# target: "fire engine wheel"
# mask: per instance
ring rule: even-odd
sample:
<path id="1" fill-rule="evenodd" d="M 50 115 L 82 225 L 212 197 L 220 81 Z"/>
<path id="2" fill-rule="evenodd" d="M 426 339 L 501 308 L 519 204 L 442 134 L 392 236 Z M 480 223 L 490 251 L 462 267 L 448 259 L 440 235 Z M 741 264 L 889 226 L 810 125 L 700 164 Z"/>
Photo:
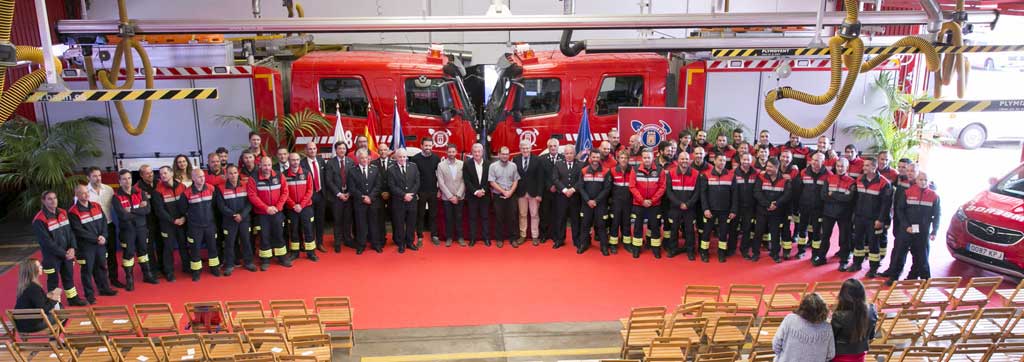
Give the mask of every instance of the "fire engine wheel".
<path id="1" fill-rule="evenodd" d="M 958 140 L 958 144 L 965 149 L 975 149 L 982 146 L 987 139 L 987 132 L 984 127 L 978 124 L 970 124 L 961 131 Z"/>

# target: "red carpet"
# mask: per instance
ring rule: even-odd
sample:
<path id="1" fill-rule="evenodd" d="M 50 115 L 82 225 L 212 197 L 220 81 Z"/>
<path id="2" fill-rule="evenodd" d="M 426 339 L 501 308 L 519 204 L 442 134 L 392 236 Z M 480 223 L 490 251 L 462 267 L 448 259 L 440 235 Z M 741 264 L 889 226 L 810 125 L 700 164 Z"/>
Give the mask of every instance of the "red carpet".
<path id="1" fill-rule="evenodd" d="M 326 253 L 317 264 L 301 258 L 291 270 L 273 264 L 268 272 L 250 272 L 238 268 L 232 277 L 216 278 L 206 272 L 197 284 L 181 273 L 176 283 L 144 284 L 137 276 L 137 289 L 130 293 L 121 291 L 119 296 L 100 298 L 100 305 L 127 304 L 146 302 L 169 302 L 179 312 L 186 301 L 270 299 L 306 299 L 310 306 L 315 296 L 350 296 L 354 305 L 356 327 L 360 329 L 580 321 L 614 320 L 627 314 L 630 307 L 654 305 L 676 306 L 687 284 L 711 284 L 723 286 L 723 292 L 733 283 L 773 285 L 782 282 L 808 282 L 843 279 L 852 275 L 836 271 L 836 262 L 813 269 L 807 259 L 776 264 L 763 256 L 757 264 L 735 257 L 722 265 L 713 259 L 709 264 L 687 261 L 685 255 L 670 259 L 655 260 L 649 251 L 636 260 L 621 251 L 618 255 L 603 258 L 595 247 L 580 257 L 571 246 L 552 251 L 550 243 L 535 247 L 528 244 L 516 250 L 507 245 L 502 249 L 488 248 L 436 247 L 428 243 L 419 251 L 400 254 L 390 245 L 381 256 L 371 251 L 357 257 L 352 249 L 344 249 L 342 254 Z M 932 255 L 933 276 L 961 275 L 966 278 L 989 273 L 962 263 L 954 263 L 942 244 L 935 242 Z M 3 310 L 13 307 L 17 268 L 0 276 L 0 288 L 10 291 L 0 301 Z"/>

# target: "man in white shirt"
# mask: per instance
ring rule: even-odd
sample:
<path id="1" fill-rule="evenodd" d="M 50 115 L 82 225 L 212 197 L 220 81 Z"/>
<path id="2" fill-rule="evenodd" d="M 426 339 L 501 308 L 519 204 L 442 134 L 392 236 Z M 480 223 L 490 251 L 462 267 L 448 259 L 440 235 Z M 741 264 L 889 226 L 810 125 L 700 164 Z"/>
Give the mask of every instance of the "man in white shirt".
<path id="1" fill-rule="evenodd" d="M 489 222 L 489 214 L 490 195 L 488 183 L 488 175 L 489 163 L 484 157 L 484 150 L 481 144 L 477 143 L 472 146 L 471 152 L 472 158 L 464 164 L 463 173 L 463 178 L 466 189 L 469 225 L 468 230 L 469 246 L 473 246 L 477 241 L 481 241 L 487 246 L 491 245 L 491 238 Z"/>
<path id="2" fill-rule="evenodd" d="M 90 202 L 94 202 L 99 204 L 107 221 L 108 234 L 111 240 L 118 240 L 115 236 L 116 226 L 113 221 L 114 215 L 110 212 L 111 202 L 114 195 L 114 191 L 112 187 L 102 183 L 101 170 L 97 167 L 90 167 L 87 171 L 87 175 L 89 182 L 88 193 Z M 108 277 L 112 286 L 124 289 L 126 285 L 119 281 L 118 276 L 119 267 L 116 256 L 116 243 L 106 243 Z"/>

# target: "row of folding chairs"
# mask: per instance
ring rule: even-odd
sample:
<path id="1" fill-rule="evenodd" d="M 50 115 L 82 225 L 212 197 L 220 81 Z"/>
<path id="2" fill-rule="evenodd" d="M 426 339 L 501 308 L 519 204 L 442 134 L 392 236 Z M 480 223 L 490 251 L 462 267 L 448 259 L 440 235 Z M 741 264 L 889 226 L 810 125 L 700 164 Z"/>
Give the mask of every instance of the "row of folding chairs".
<path id="1" fill-rule="evenodd" d="M 279 333 L 242 334 L 238 333 L 212 333 L 208 334 L 182 334 L 157 337 L 110 337 L 99 335 L 67 337 L 63 343 L 56 341 L 16 342 L 3 342 L 0 352 L 0 362 L 160 362 L 174 361 L 219 362 L 234 361 L 236 356 L 253 353 L 270 353 L 276 356 L 291 355 L 313 357 L 314 361 L 330 362 L 333 348 L 330 336 L 324 334 L 303 336 L 290 339 Z"/>
<path id="2" fill-rule="evenodd" d="M 937 311 L 929 308 L 909 308 L 900 310 L 893 314 L 880 314 L 876 332 L 876 340 L 880 343 L 904 343 L 910 345 L 923 345 L 969 343 L 982 342 L 991 343 L 1024 339 L 1024 324 L 1020 323 L 1024 315 L 1019 308 L 1005 307 L 985 308 Z"/>
<path id="3" fill-rule="evenodd" d="M 1024 362 L 1024 342 L 1001 342 L 999 343 L 964 343 L 947 346 L 910 346 L 900 349 L 891 344 L 872 344 L 865 357 L 865 361 L 890 362 Z M 770 350 L 755 350 L 744 358 L 735 351 L 717 352 L 711 351 L 703 353 L 692 354 L 686 341 L 667 338 L 658 338 L 655 344 L 648 348 L 642 359 L 629 359 L 601 360 L 601 362 L 685 362 L 689 361 L 698 362 L 774 362 L 776 355 Z"/>

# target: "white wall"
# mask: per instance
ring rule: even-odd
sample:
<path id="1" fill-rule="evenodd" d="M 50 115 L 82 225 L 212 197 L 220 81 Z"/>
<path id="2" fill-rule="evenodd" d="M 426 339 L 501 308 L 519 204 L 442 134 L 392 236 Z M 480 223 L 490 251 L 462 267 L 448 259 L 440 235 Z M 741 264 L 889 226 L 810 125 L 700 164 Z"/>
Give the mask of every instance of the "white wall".
<path id="1" fill-rule="evenodd" d="M 491 32 L 326 34 L 315 35 L 318 43 L 377 43 L 427 44 L 433 42 L 444 43 L 448 48 L 474 51 L 474 63 L 491 63 L 508 50 L 507 43 L 522 41 L 534 43 L 534 49 L 556 49 L 560 35 L 559 31 L 510 32 Z M 490 4 L 490 0 L 300 0 L 307 17 L 351 17 L 444 15 L 483 15 Z M 127 2 L 130 17 L 136 19 L 219 19 L 252 17 L 250 0 L 132 0 Z M 818 0 L 730 0 L 730 10 L 736 12 L 774 12 L 815 11 Z M 639 0 L 576 0 L 576 13 L 580 15 L 629 15 L 640 14 Z M 650 0 L 652 13 L 711 13 L 716 0 Z M 563 3 L 559 0 L 507 0 L 514 15 L 562 14 Z M 609 39 L 638 38 L 639 32 L 635 30 L 577 31 L 575 39 Z M 93 0 L 88 13 L 90 19 L 117 19 L 116 0 Z M 283 18 L 288 15 L 278 0 L 262 0 L 262 17 L 267 18 Z M 685 36 L 685 31 L 678 29 L 660 31 L 671 36 Z M 540 41 L 553 44 L 540 45 Z M 422 4 L 428 4 L 425 12 Z"/>

